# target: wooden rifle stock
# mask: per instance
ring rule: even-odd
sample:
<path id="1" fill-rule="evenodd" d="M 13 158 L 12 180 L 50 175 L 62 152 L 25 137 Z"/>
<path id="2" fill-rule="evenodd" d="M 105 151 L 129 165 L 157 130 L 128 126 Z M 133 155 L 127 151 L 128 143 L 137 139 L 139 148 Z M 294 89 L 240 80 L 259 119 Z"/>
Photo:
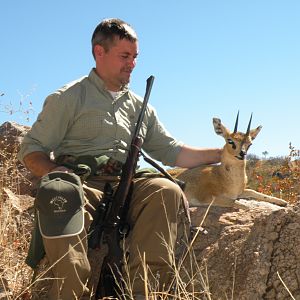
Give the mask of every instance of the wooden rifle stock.
<path id="1" fill-rule="evenodd" d="M 122 168 L 122 172 L 119 184 L 113 197 L 110 209 L 106 216 L 103 235 L 104 239 L 108 246 L 108 253 L 105 257 L 102 264 L 99 281 L 96 290 L 96 300 L 105 297 L 119 297 L 122 293 L 121 289 L 122 285 L 122 274 L 121 274 L 123 263 L 123 251 L 120 245 L 120 240 L 126 236 L 122 223 L 126 212 L 126 202 L 129 201 L 129 192 L 136 168 L 139 155 L 143 142 L 143 140 L 140 136 L 140 130 L 154 80 L 154 76 L 150 76 L 147 80 L 146 92 L 144 98 L 143 104 L 139 116 L 126 161 Z"/>

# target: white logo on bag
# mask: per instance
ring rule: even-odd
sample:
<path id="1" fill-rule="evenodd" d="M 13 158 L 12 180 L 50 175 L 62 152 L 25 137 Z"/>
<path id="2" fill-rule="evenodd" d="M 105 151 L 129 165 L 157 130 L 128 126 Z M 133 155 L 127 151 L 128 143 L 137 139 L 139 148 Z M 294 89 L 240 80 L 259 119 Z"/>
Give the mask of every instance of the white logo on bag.
<path id="1" fill-rule="evenodd" d="M 53 212 L 59 212 L 59 213 L 67 211 L 63 208 L 64 206 L 64 204 L 68 202 L 67 199 L 61 196 L 55 196 L 55 197 L 51 199 L 50 204 L 52 204 L 57 208 L 53 210 L 55 211 Z"/>

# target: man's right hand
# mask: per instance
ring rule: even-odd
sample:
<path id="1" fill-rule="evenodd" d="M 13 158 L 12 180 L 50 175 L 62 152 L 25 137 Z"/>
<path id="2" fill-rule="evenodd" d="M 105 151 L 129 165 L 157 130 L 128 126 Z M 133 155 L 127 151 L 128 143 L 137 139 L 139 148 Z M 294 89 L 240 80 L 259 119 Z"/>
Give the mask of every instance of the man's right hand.
<path id="1" fill-rule="evenodd" d="M 46 153 L 38 151 L 27 154 L 24 158 L 24 161 L 26 168 L 32 172 L 34 176 L 41 177 L 52 171 L 59 171 L 66 172 L 68 173 L 73 171 L 63 166 L 58 166 L 55 162 L 51 161 L 49 157 Z"/>

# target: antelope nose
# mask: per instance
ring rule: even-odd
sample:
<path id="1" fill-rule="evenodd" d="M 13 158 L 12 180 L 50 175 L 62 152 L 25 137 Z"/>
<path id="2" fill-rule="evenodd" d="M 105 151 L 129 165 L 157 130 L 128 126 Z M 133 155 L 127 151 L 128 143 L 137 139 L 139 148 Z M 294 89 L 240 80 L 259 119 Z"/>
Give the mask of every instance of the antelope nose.
<path id="1" fill-rule="evenodd" d="M 246 155 L 246 151 L 242 151 L 244 150 L 240 151 L 240 157 L 244 158 Z"/>

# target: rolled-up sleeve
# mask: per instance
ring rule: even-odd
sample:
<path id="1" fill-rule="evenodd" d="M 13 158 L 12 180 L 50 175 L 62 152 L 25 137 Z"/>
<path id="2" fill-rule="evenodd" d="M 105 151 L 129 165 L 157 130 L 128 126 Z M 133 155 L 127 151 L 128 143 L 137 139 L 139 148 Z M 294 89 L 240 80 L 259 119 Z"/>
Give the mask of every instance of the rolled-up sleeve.
<path id="1" fill-rule="evenodd" d="M 36 151 L 40 151 L 50 155 L 50 152 L 55 150 L 59 145 L 63 139 L 68 128 L 70 119 L 69 114 L 68 102 L 63 100 L 60 93 L 56 93 L 47 97 L 44 104 L 41 112 L 38 116 L 37 119 L 29 131 L 24 138 L 19 151 L 18 155 L 18 159 L 24 164 L 23 158 L 28 154 Z"/>
<path id="2" fill-rule="evenodd" d="M 165 165 L 171 166 L 175 166 L 176 159 L 183 145 L 183 142 L 179 141 L 172 137 L 170 133 L 165 129 L 163 125 L 159 120 L 155 110 L 152 106 L 148 111 L 149 112 L 148 117 L 148 123 L 147 134 L 143 145 L 143 149 L 153 158 L 161 162 Z"/>

